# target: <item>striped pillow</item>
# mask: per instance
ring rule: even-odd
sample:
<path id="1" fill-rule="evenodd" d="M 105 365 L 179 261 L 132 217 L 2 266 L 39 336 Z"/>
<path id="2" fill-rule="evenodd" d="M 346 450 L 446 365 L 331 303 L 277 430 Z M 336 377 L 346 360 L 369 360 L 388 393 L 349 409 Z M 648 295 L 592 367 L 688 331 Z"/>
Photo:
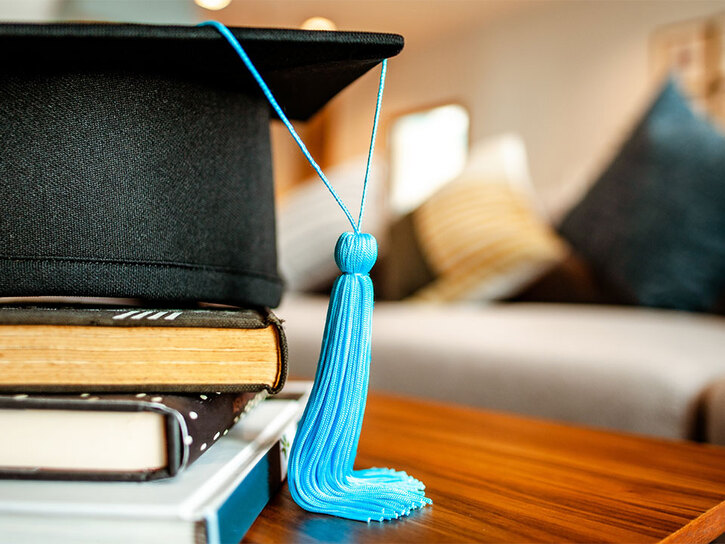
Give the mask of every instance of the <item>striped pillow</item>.
<path id="1" fill-rule="evenodd" d="M 484 182 L 469 177 L 451 182 L 414 212 L 413 220 L 417 238 L 427 263 L 436 275 L 436 279 L 415 293 L 412 299 L 431 301 L 492 300 L 512 296 L 564 258 L 568 252 L 566 245 L 536 212 L 529 194 L 508 182 Z"/>

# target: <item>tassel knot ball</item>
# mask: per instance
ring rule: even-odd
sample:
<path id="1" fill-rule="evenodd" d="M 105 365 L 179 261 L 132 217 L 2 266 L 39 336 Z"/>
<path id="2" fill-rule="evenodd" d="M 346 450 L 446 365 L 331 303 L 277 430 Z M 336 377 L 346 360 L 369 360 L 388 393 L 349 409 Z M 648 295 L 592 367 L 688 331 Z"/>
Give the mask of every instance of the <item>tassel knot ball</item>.
<path id="1" fill-rule="evenodd" d="M 366 233 L 344 232 L 338 239 L 335 250 L 335 260 L 340 270 L 346 274 L 360 274 L 367 275 L 370 271 L 375 263 L 377 258 L 378 250 L 376 239 L 370 234 Z"/>

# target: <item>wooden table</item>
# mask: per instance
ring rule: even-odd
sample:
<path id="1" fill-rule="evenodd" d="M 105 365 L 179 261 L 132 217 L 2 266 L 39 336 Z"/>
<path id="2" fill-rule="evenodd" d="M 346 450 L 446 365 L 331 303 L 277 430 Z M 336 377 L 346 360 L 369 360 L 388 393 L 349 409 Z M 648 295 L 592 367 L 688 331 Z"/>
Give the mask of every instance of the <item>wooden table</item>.
<path id="1" fill-rule="evenodd" d="M 449 542 L 472 541 L 497 542 L 709 542 L 725 531 L 725 448 L 625 435 L 446 405 L 372 394 L 369 399 L 356 466 L 389 466 L 404 470 L 425 482 L 433 504 L 401 520 L 368 524 L 304 512 L 294 504 L 286 486 L 271 502 L 246 535 L 244 542 Z"/>

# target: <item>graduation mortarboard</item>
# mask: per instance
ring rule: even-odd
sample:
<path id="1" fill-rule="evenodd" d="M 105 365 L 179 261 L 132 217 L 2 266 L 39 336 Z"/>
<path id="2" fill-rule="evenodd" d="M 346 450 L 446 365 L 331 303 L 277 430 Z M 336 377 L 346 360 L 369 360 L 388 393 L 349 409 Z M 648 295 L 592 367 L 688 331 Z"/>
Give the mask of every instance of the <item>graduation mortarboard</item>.
<path id="1" fill-rule="evenodd" d="M 268 123 L 271 116 L 267 101 L 229 46 L 213 28 L 102 24 L 0 25 L 0 243 L 0 296 L 104 296 L 276 306 L 283 288 L 277 272 L 272 174 Z M 343 88 L 384 59 L 400 52 L 404 42 L 398 35 L 370 33 L 237 28 L 231 32 L 241 41 L 289 117 L 306 120 Z"/>

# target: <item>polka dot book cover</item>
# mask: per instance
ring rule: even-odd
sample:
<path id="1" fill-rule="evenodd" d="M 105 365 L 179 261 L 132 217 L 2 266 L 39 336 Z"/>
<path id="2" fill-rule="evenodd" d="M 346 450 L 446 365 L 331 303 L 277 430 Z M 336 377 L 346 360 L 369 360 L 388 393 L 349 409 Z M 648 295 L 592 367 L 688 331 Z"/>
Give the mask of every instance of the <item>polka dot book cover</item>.
<path id="1" fill-rule="evenodd" d="M 14 446 L 0 448 L 0 477 L 24 479 L 97 480 L 141 481 L 170 477 L 182 471 L 208 450 L 248 412 L 268 395 L 265 390 L 257 393 L 226 394 L 218 393 L 198 394 L 100 394 L 82 393 L 78 395 L 46 394 L 17 394 L 0 396 L 0 430 L 4 443 Z"/>

